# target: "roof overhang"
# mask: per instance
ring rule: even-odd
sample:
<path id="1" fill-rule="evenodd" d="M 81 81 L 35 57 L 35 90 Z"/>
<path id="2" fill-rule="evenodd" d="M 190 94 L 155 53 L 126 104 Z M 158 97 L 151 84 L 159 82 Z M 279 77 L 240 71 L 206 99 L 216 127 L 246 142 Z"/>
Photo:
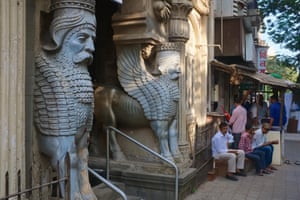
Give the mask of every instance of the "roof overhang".
<path id="1" fill-rule="evenodd" d="M 236 71 L 238 72 L 239 71 L 244 71 L 252 73 L 256 72 L 256 69 L 250 68 L 250 67 L 238 64 L 226 64 L 215 59 L 211 61 L 211 65 L 215 67 L 219 70 L 224 71 L 228 73 L 232 73 Z"/>
<path id="2" fill-rule="evenodd" d="M 214 61 L 213 59 L 210 63 L 212 67 L 213 66 L 220 71 L 222 71 L 230 74 L 233 73 L 234 69 L 233 66 L 225 64 L 221 62 L 216 60 L 215 58 Z"/>
<path id="3" fill-rule="evenodd" d="M 255 69 L 245 66 L 237 64 L 226 64 L 215 59 L 210 62 L 210 63 L 214 68 L 220 71 L 222 71 L 226 73 L 230 74 L 230 84 L 235 85 L 239 85 L 242 80 L 243 76 L 239 73 L 244 71 L 250 73 L 255 73 L 256 71 Z"/>
<path id="4" fill-rule="evenodd" d="M 295 84 L 287 80 L 275 78 L 273 76 L 266 74 L 257 72 L 253 73 L 246 72 L 244 71 L 240 71 L 239 74 L 243 76 L 246 76 L 250 78 L 258 81 L 259 83 L 276 87 L 287 88 L 291 88 Z"/>
<path id="5" fill-rule="evenodd" d="M 211 65 L 215 67 L 217 69 L 223 71 L 232 75 L 234 74 L 238 74 L 238 77 L 241 78 L 244 76 L 257 81 L 262 84 L 267 85 L 269 85 L 275 87 L 283 88 L 296 89 L 300 89 L 300 84 L 297 84 L 287 80 L 281 79 L 276 78 L 270 75 L 258 72 L 252 68 L 250 68 L 246 66 L 236 64 L 232 64 L 228 65 L 214 59 L 214 60 L 211 61 Z"/>

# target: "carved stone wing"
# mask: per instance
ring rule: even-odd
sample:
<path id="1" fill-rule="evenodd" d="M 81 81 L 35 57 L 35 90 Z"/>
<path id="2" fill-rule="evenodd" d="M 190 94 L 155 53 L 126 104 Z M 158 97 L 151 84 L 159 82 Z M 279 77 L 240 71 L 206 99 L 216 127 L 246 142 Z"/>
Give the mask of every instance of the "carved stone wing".
<path id="1" fill-rule="evenodd" d="M 144 110 L 145 115 L 148 120 L 164 120 L 170 117 L 169 114 L 169 106 L 165 104 L 170 98 L 167 91 L 165 91 L 165 86 L 160 82 L 158 78 L 153 77 L 147 70 L 143 59 L 141 53 L 141 45 L 131 45 L 123 48 L 120 52 L 118 59 L 118 76 L 120 83 L 126 92 L 140 103 Z"/>

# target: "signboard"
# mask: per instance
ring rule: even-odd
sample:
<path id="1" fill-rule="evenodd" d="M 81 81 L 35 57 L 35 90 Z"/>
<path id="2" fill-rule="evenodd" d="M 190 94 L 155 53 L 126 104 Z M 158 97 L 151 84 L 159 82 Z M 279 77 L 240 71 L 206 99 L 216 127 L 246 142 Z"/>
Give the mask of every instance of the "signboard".
<path id="1" fill-rule="evenodd" d="M 241 82 L 239 89 L 240 91 L 249 90 L 256 90 L 257 89 L 257 85 L 253 82 Z"/>
<path id="2" fill-rule="evenodd" d="M 266 71 L 267 55 L 267 53 L 268 47 L 258 47 L 257 50 L 257 62 L 258 72 L 263 73 L 267 72 Z"/>

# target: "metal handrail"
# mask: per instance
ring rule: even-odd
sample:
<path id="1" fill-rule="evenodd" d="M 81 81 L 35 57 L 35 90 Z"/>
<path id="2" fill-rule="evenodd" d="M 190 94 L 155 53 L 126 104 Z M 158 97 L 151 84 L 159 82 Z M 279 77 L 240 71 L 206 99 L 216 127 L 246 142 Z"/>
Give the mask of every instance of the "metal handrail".
<path id="1" fill-rule="evenodd" d="M 70 190 L 70 157 L 69 153 L 66 153 L 64 160 L 65 164 L 64 168 L 66 168 L 66 172 L 64 175 L 64 177 L 60 177 L 60 166 L 61 164 L 58 160 L 57 162 L 56 169 L 52 168 L 54 167 L 47 168 L 51 170 L 49 171 L 51 174 L 50 176 L 48 173 L 48 178 L 52 180 L 52 178 L 55 178 L 52 175 L 53 170 L 57 171 L 55 172 L 57 173 L 53 175 L 56 175 L 57 180 L 49 181 L 49 182 L 34 186 L 23 191 L 19 191 L 13 194 L 8 195 L 5 197 L 0 197 L 0 200 L 7 200 L 12 198 L 17 197 L 17 199 L 23 199 L 23 196 L 24 194 L 28 194 L 32 195 L 31 193 L 35 190 L 40 190 L 46 187 L 52 186 L 55 184 L 57 184 L 64 183 L 65 191 L 65 195 L 63 198 L 63 199 L 68 200 L 70 200 L 70 194 L 69 196 Z M 59 188 L 58 186 L 56 190 L 57 196 L 59 199 Z M 18 178 L 18 183 L 20 183 L 20 181 Z"/>
<path id="2" fill-rule="evenodd" d="M 123 200 L 127 200 L 127 197 L 125 193 L 109 181 L 104 178 L 105 177 L 100 176 L 97 172 L 90 168 L 88 168 L 89 172 L 91 173 L 97 178 L 101 181 L 107 186 L 109 187 L 116 192 L 121 196 Z"/>
<path id="3" fill-rule="evenodd" d="M 57 180 L 47 183 L 36 186 L 33 187 L 29 189 L 25 189 L 24 191 L 18 192 L 14 194 L 11 194 L 7 196 L 2 198 L 1 196 L 0 200 L 9 200 L 7 199 L 22 195 L 23 194 L 31 192 L 35 190 L 41 189 L 42 188 L 47 187 L 51 185 L 59 183 L 63 181 L 67 181 L 68 179 L 68 177 L 64 177 Z"/>
<path id="4" fill-rule="evenodd" d="M 107 180 L 109 180 L 109 152 L 110 150 L 109 145 L 110 145 L 109 141 L 110 133 L 110 129 L 114 131 L 122 136 L 128 140 L 134 143 L 146 151 L 147 151 L 157 157 L 166 162 L 175 168 L 175 200 L 178 200 L 178 168 L 175 164 L 175 163 L 167 159 L 151 149 L 139 142 L 130 137 L 121 131 L 112 126 L 109 126 L 105 129 L 107 129 L 107 155 L 106 160 L 107 176 Z"/>

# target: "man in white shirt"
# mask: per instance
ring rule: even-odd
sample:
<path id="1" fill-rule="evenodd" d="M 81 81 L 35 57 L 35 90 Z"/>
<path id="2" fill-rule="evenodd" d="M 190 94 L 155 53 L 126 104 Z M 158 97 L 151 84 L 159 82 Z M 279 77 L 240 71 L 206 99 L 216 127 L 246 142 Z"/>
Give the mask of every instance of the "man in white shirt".
<path id="1" fill-rule="evenodd" d="M 245 154 L 243 150 L 235 149 L 228 149 L 228 145 L 231 141 L 233 136 L 228 133 L 228 126 L 226 123 L 222 122 L 219 126 L 219 131 L 213 136 L 212 141 L 212 155 L 214 159 L 221 160 L 227 160 L 228 164 L 228 171 L 226 177 L 226 178 L 230 180 L 237 181 L 238 179 L 233 175 L 241 176 L 245 176 L 247 175 L 243 172 L 244 166 L 244 164 Z"/>
<path id="2" fill-rule="evenodd" d="M 276 168 L 272 166 L 271 166 L 273 155 L 273 153 L 274 149 L 273 144 L 278 144 L 279 140 L 267 141 L 266 133 L 267 134 L 271 127 L 269 123 L 264 123 L 261 128 L 255 131 L 252 142 L 252 149 L 254 150 L 256 149 L 264 151 L 265 153 L 266 164 L 267 168 L 271 169 L 272 170 L 276 170 Z"/>

